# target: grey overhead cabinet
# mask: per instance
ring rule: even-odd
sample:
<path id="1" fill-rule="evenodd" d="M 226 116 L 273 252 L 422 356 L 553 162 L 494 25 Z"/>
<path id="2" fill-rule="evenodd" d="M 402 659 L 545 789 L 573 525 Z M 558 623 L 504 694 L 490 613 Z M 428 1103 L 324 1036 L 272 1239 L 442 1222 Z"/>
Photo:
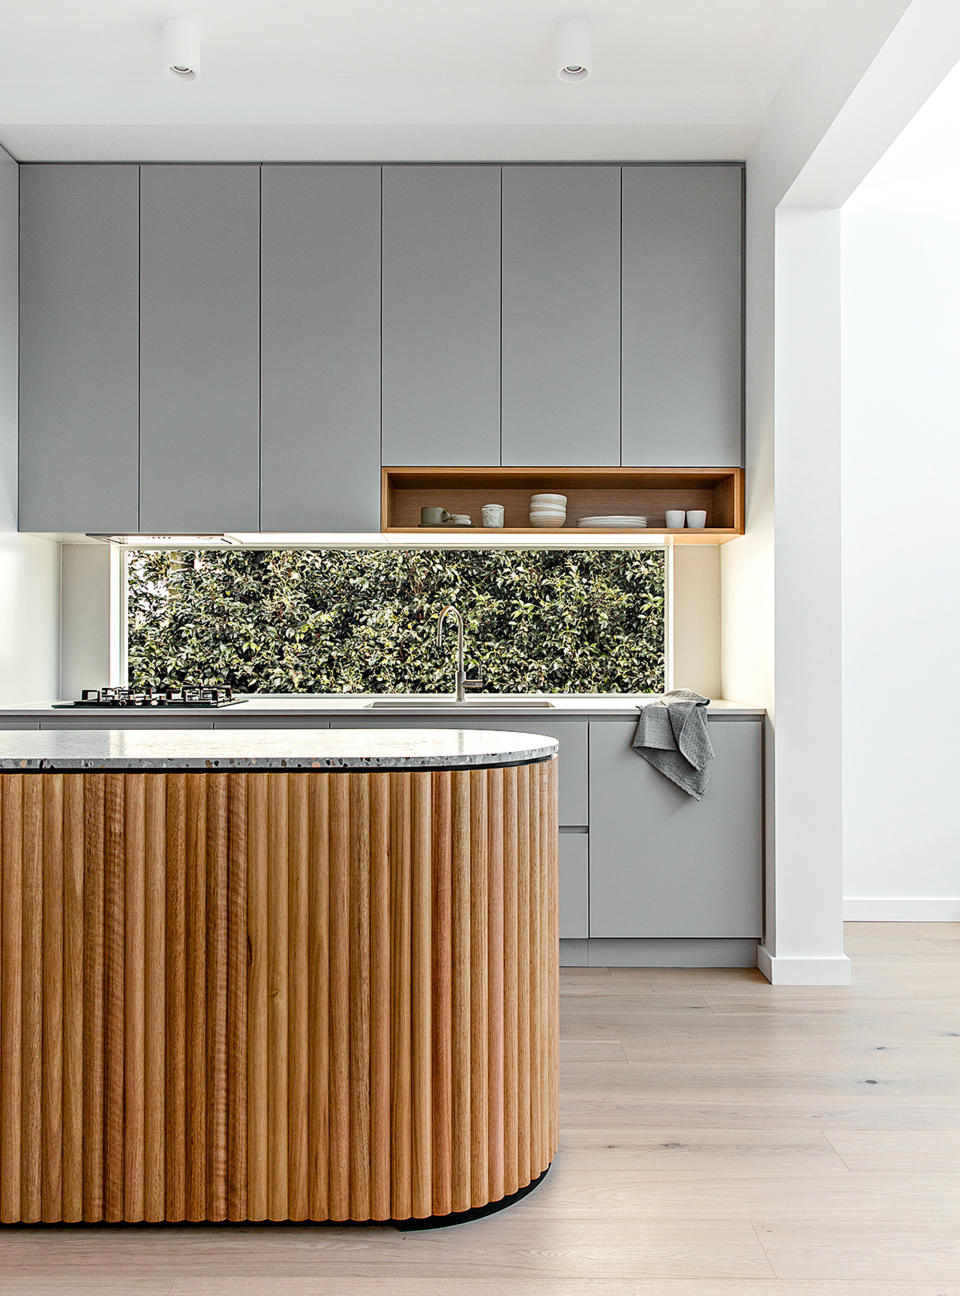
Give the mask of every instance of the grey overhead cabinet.
<path id="1" fill-rule="evenodd" d="M 134 165 L 26 165 L 20 167 L 20 445 L 19 526 L 25 531 L 134 532 L 138 530 L 138 167 Z"/>
<path id="2" fill-rule="evenodd" d="M 384 166 L 383 171 L 382 411 L 382 454 L 384 465 L 497 465 L 500 452 L 500 166 Z"/>
<path id="3" fill-rule="evenodd" d="M 651 767 L 631 746 L 636 724 L 634 720 L 590 720 L 590 936 L 594 938 L 757 938 L 761 931 L 762 867 L 762 724 L 759 718 L 715 718 L 708 723 L 715 752 L 709 791 L 698 804 Z"/>
<path id="4" fill-rule="evenodd" d="M 263 166 L 261 232 L 262 276 L 261 380 L 262 386 L 260 528 L 265 531 L 379 530 L 380 406 L 380 168 L 376 166 Z"/>
<path id="5" fill-rule="evenodd" d="M 260 336 L 259 246 L 260 168 L 255 165 L 146 165 L 141 168 L 141 309 L 140 530 L 150 534 L 259 530 L 259 400 Z"/>
<path id="6" fill-rule="evenodd" d="M 742 167 L 738 165 L 668 165 L 624 166 L 623 171 L 622 250 L 622 462 L 624 466 L 725 467 L 741 465 L 742 309 Z"/>
<path id="7" fill-rule="evenodd" d="M 620 463 L 620 170 L 615 166 L 503 166 L 502 218 L 502 463 L 506 465 L 616 465 Z"/>

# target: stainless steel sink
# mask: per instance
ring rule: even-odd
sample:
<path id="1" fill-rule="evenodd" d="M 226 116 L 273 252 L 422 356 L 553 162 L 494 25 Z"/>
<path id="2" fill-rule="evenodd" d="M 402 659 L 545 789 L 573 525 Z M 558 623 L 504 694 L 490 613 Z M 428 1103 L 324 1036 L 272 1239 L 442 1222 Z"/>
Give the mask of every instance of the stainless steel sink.
<path id="1" fill-rule="evenodd" d="M 518 697 L 514 698 L 488 695 L 470 697 L 459 703 L 453 698 L 426 697 L 419 699 L 410 698 L 376 699 L 366 704 L 368 708 L 375 709 L 422 711 L 437 709 L 448 709 L 468 711 L 499 708 L 522 709 L 536 709 L 553 708 L 555 704 L 548 699 Z"/>

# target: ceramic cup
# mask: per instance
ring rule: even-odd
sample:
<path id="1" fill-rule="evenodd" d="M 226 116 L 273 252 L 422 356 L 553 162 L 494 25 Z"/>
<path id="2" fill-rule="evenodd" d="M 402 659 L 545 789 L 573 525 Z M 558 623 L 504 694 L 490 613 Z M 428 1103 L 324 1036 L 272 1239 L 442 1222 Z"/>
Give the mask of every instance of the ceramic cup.
<path id="1" fill-rule="evenodd" d="M 452 514 L 448 516 L 451 524 L 455 526 L 472 526 L 472 521 L 470 515 L 464 515 Z"/>
<path id="2" fill-rule="evenodd" d="M 482 506 L 481 514 L 482 516 L 482 525 L 487 528 L 502 528 L 504 525 L 504 506 L 497 504 L 487 504 Z"/>
<path id="3" fill-rule="evenodd" d="M 665 516 L 666 520 L 666 527 L 669 529 L 680 529 L 684 527 L 685 521 L 685 514 L 683 510 L 675 509 L 668 509 Z"/>
<path id="4" fill-rule="evenodd" d="M 687 510 L 686 515 L 686 522 L 688 527 L 699 529 L 704 528 L 706 524 L 706 510 Z"/>

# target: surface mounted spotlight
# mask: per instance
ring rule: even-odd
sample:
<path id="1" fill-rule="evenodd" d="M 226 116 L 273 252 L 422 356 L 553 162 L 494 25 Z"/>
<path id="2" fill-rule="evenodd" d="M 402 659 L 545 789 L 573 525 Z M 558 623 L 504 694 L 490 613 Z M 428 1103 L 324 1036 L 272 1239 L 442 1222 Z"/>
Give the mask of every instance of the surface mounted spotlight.
<path id="1" fill-rule="evenodd" d="M 196 24 L 184 19 L 169 19 L 163 23 L 163 49 L 164 69 L 168 75 L 182 81 L 195 81 L 200 77 L 201 69 L 200 31 Z"/>
<path id="2" fill-rule="evenodd" d="M 557 76 L 561 81 L 572 82 L 584 81 L 590 76 L 592 61 L 592 26 L 588 20 L 581 18 L 570 18 L 561 23 L 556 32 L 556 56 Z"/>

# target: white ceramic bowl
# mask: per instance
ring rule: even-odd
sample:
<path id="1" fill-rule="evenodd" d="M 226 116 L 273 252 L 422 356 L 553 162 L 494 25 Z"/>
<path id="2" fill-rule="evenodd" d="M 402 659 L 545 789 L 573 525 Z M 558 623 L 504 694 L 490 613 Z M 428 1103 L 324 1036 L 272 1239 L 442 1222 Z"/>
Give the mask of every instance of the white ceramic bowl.
<path id="1" fill-rule="evenodd" d="M 540 522 L 544 524 L 557 523 L 562 524 L 566 519 L 565 513 L 559 513 L 539 511 L 531 511 L 529 515 L 531 521 Z"/>
<path id="2" fill-rule="evenodd" d="M 531 505 L 540 504 L 553 504 L 565 506 L 567 503 L 567 497 L 560 494 L 547 494 L 535 494 L 531 496 Z"/>
<path id="3" fill-rule="evenodd" d="M 565 516 L 550 516 L 536 515 L 530 514 L 530 524 L 535 527 L 552 527 L 556 528 L 561 527 L 565 524 Z"/>

